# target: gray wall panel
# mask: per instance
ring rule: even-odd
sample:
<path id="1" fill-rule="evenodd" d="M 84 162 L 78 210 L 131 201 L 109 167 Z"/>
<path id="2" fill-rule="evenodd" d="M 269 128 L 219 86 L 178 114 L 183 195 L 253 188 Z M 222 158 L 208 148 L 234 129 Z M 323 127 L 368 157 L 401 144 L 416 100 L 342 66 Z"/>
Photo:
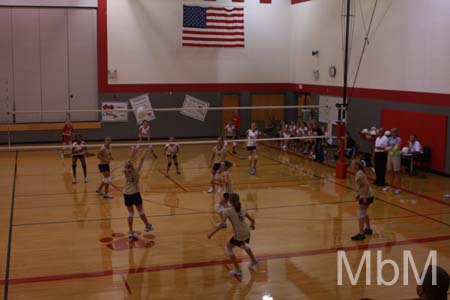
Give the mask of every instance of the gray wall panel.
<path id="1" fill-rule="evenodd" d="M 15 108 L 17 111 L 30 110 L 41 110 L 41 69 L 40 60 L 39 37 L 39 13 L 37 9 L 19 8 L 12 8 L 14 60 L 13 58 L 14 74 L 14 82 Z M 16 116 L 16 122 L 20 123 L 33 122 L 41 122 L 41 114 L 22 114 Z"/>
<path id="2" fill-rule="evenodd" d="M 68 33 L 69 55 L 69 94 L 74 95 L 69 100 L 69 105 L 71 110 L 82 109 L 80 110 L 91 109 L 98 109 L 98 87 L 97 80 L 98 76 L 97 71 L 97 11 L 94 9 L 68 9 Z M 97 121 L 97 113 L 86 113 L 75 113 L 70 116 L 72 121 Z"/>
<path id="3" fill-rule="evenodd" d="M 0 119 L 0 123 L 12 123 L 13 119 L 11 115 L 7 115 L 1 112 L 9 111 L 13 111 L 13 77 L 12 54 L 12 29 L 11 8 L 0 8 Z"/>
<path id="4" fill-rule="evenodd" d="M 67 9 L 51 9 L 39 9 L 40 19 L 40 32 L 41 66 L 42 110 L 64 110 L 68 109 L 68 60 Z M 60 122 L 65 121 L 66 117 L 65 113 L 54 114 L 56 113 L 48 114 L 43 113 L 42 122 Z"/>

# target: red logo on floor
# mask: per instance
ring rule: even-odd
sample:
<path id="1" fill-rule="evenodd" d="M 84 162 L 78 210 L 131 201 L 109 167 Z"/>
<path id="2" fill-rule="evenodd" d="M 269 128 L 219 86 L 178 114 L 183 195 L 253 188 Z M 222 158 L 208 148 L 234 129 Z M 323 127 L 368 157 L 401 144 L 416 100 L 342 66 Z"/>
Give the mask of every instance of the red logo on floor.
<path id="1" fill-rule="evenodd" d="M 152 248 L 155 244 L 154 240 L 155 236 L 152 234 L 145 234 L 141 236 L 141 232 L 135 231 L 137 235 L 137 239 L 131 240 L 128 238 L 127 234 L 119 233 L 112 233 L 111 237 L 107 237 L 100 239 L 100 243 L 105 243 L 108 248 L 115 251 L 121 251 L 130 249 L 135 248 Z"/>

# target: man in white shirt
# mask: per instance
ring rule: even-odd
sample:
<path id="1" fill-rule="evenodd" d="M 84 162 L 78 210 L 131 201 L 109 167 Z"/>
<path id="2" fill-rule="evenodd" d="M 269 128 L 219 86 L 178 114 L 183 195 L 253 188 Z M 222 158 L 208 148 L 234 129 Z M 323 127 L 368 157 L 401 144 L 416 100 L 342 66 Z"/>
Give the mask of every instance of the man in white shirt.
<path id="1" fill-rule="evenodd" d="M 409 142 L 408 151 L 411 154 L 418 154 L 422 153 L 422 147 L 420 143 L 417 139 L 417 136 L 415 135 L 411 135 L 410 138 Z"/>
<path id="2" fill-rule="evenodd" d="M 376 177 L 375 184 L 378 186 L 385 186 L 386 167 L 387 163 L 387 155 L 386 148 L 388 145 L 388 139 L 383 128 L 379 128 L 377 131 L 378 136 L 375 142 L 375 152 L 374 157 L 375 171 Z"/>

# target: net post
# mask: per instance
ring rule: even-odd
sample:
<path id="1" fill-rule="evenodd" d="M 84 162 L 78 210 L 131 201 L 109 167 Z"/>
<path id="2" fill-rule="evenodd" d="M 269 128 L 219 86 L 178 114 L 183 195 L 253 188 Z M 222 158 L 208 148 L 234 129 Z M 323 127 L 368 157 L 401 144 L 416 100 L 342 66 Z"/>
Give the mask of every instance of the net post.
<path id="1" fill-rule="evenodd" d="M 336 164 L 336 178 L 339 179 L 345 179 L 347 174 L 347 165 L 345 161 L 345 139 L 346 127 L 344 122 L 339 122 L 337 125 L 337 135 L 340 140 L 339 149 L 339 159 L 337 163 Z"/>

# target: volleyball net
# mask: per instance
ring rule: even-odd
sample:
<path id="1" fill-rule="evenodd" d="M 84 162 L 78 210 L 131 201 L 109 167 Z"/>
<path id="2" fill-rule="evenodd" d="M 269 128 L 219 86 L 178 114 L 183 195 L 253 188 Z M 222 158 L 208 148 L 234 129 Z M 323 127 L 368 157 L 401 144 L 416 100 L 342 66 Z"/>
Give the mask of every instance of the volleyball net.
<path id="1" fill-rule="evenodd" d="M 32 127 L 41 128 L 42 124 L 27 124 L 22 131 L 13 130 L 15 125 L 2 124 L 3 129 L 0 151 L 26 151 L 69 150 L 73 147 L 72 143 L 79 136 L 85 143 L 85 148 L 98 148 L 102 146 L 102 140 L 107 137 L 112 137 L 112 147 L 119 148 L 138 146 L 150 146 L 158 147 L 166 145 L 170 137 L 174 137 L 179 145 L 205 145 L 217 143 L 217 138 L 222 137 L 228 146 L 239 145 L 245 147 L 249 141 L 247 130 L 252 130 L 258 134 L 251 136 L 251 143 L 264 143 L 285 151 L 293 151 L 307 155 L 316 156 L 317 148 L 324 150 L 324 160 L 332 160 L 336 158 L 333 149 L 337 148 L 339 138 L 333 135 L 333 124 L 329 107 L 317 105 L 264 105 L 217 107 L 206 105 L 193 99 L 187 106 L 185 102 L 182 107 L 153 107 L 149 105 L 131 106 L 112 103 L 102 105 L 100 109 L 29 111 L 11 111 L 4 114 L 20 119 L 32 118 L 37 115 L 49 119 L 54 115 L 72 122 L 51 123 L 50 129 L 38 130 Z M 76 122 L 76 117 L 84 114 L 94 115 L 94 128 L 87 127 L 84 122 Z M 61 128 L 54 128 L 57 124 Z M 65 144 L 61 145 L 62 140 Z"/>

